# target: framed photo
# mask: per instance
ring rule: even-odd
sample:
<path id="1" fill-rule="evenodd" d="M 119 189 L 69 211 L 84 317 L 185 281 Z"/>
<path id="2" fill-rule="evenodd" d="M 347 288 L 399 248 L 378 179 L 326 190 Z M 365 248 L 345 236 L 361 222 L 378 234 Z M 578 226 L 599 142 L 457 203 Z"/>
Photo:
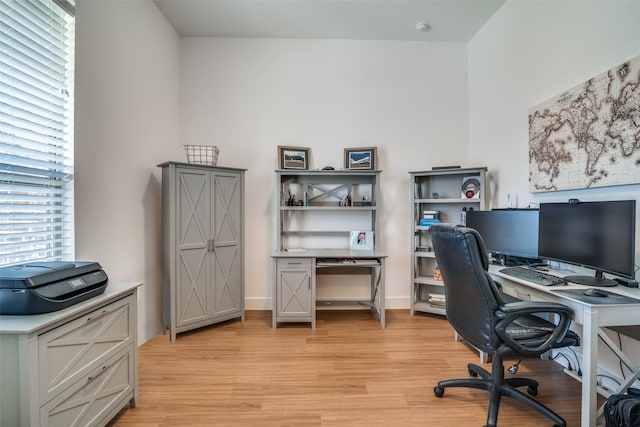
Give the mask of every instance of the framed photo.
<path id="1" fill-rule="evenodd" d="M 309 162 L 310 148 L 302 147 L 278 146 L 278 168 L 284 170 L 284 169 L 309 170 Z"/>
<path id="2" fill-rule="evenodd" d="M 344 165 L 345 169 L 356 170 L 375 170 L 377 161 L 376 157 L 377 151 L 377 147 L 362 147 L 360 148 L 345 148 L 344 153 Z"/>
<path id="3" fill-rule="evenodd" d="M 374 231 L 350 231 L 350 250 L 374 250 Z"/>

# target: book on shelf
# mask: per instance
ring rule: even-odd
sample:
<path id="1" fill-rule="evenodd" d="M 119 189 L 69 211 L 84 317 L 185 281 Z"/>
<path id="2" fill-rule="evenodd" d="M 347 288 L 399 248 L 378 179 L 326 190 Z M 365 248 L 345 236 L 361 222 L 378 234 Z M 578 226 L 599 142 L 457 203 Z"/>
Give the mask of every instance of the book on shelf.
<path id="1" fill-rule="evenodd" d="M 420 219 L 419 224 L 421 226 L 430 226 L 438 223 L 441 221 L 438 219 Z"/>
<path id="2" fill-rule="evenodd" d="M 429 296 L 428 302 L 433 306 L 440 307 L 444 308 L 446 305 L 446 298 L 444 294 L 432 293 L 430 293 Z"/>
<path id="3" fill-rule="evenodd" d="M 434 210 L 427 210 L 423 211 L 422 219 L 434 219 L 439 220 L 440 218 L 440 211 Z"/>

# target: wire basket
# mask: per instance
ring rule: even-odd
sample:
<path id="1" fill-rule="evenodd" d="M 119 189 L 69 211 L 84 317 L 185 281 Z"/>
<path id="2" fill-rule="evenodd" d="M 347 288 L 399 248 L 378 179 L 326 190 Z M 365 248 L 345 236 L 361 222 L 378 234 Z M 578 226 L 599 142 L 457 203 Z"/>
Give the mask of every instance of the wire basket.
<path id="1" fill-rule="evenodd" d="M 188 145 L 186 144 L 184 145 L 188 163 L 205 165 L 212 166 L 216 166 L 218 160 L 219 150 L 217 146 L 203 145 Z"/>

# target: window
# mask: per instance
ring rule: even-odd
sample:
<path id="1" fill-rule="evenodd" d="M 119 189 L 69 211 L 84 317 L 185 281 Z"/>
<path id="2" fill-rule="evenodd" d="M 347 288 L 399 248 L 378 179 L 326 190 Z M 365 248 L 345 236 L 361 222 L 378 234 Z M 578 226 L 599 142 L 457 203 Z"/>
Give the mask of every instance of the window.
<path id="1" fill-rule="evenodd" d="M 0 265 L 12 264 L 36 260 L 49 261 L 74 259 L 73 200 L 73 99 L 74 77 L 74 4 L 67 0 L 3 0 L 0 5 Z"/>

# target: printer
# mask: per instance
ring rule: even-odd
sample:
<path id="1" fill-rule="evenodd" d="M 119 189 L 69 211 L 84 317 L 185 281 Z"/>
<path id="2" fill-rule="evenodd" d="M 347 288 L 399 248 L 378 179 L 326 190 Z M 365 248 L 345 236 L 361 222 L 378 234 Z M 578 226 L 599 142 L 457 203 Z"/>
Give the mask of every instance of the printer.
<path id="1" fill-rule="evenodd" d="M 103 293 L 107 287 L 108 278 L 98 262 L 72 262 L 32 262 L 23 264 L 0 267 L 0 315 L 26 315 L 46 313 L 62 309 Z"/>

